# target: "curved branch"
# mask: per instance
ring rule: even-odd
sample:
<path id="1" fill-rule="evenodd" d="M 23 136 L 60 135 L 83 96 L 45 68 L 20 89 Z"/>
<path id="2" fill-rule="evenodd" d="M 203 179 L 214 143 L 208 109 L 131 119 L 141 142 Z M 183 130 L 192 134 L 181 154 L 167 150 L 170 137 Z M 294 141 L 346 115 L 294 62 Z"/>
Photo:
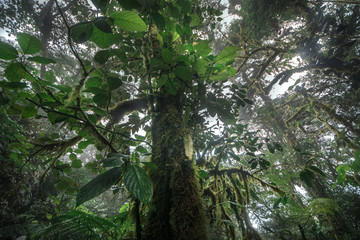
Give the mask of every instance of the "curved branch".
<path id="1" fill-rule="evenodd" d="M 68 24 L 66 19 L 60 6 L 57 0 L 55 0 L 56 5 L 63 20 L 68 30 L 68 43 L 70 47 L 71 50 L 76 58 L 79 62 L 84 72 L 84 78 L 86 78 L 88 74 L 84 65 L 82 61 L 77 52 L 72 43 L 71 36 L 71 28 Z"/>
<path id="2" fill-rule="evenodd" d="M 110 109 L 110 117 L 112 118 L 112 122 L 115 124 L 119 122 L 125 115 L 134 111 L 137 111 L 148 108 L 148 100 L 145 98 L 140 98 L 136 99 L 128 100 L 118 103 L 114 108 Z M 108 125 L 107 128 L 109 127 Z"/>
<path id="3" fill-rule="evenodd" d="M 278 81 L 280 86 L 281 85 L 289 80 L 289 79 L 294 73 L 306 71 L 306 70 L 321 69 L 327 67 L 324 65 L 319 64 L 315 65 L 310 65 L 303 67 L 287 70 L 278 74 L 264 90 L 266 95 L 268 95 L 272 89 L 273 85 L 274 86 Z"/>

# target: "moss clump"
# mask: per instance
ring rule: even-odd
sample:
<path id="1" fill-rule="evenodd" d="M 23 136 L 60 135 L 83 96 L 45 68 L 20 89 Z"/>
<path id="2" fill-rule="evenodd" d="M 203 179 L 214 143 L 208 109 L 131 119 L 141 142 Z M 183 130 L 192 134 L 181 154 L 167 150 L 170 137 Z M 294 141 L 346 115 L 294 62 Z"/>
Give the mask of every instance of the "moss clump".
<path id="1" fill-rule="evenodd" d="M 199 191 L 197 178 L 191 161 L 183 161 L 173 170 L 171 178 L 170 187 L 172 193 L 171 202 L 172 207 L 170 214 L 171 225 L 174 233 L 174 239 L 179 240 L 204 240 L 208 239 L 207 229 L 205 215 L 203 210 L 202 201 Z"/>

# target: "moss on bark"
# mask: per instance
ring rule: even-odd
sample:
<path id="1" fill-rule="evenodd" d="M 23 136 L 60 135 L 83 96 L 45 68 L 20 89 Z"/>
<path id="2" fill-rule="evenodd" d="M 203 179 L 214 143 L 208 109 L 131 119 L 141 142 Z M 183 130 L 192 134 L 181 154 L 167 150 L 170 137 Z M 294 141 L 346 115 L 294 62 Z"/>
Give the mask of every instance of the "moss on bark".
<path id="1" fill-rule="evenodd" d="M 152 161 L 157 164 L 158 170 L 150 175 L 153 182 L 154 188 L 153 198 L 150 207 L 150 211 L 147 222 L 145 232 L 145 239 L 167 240 L 171 239 L 202 240 L 208 239 L 206 219 L 203 210 L 202 201 L 198 186 L 198 182 L 192 162 L 185 155 L 184 139 L 185 127 L 182 119 L 183 109 L 181 97 L 179 94 L 175 96 L 163 93 L 162 97 L 158 97 L 155 110 L 153 114 L 152 136 L 153 140 Z"/>

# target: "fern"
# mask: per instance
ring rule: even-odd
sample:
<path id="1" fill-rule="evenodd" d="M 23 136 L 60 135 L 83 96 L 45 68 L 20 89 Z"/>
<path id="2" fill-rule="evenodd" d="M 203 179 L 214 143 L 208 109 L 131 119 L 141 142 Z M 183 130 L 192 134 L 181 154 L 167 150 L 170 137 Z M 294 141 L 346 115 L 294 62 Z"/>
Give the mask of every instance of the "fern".
<path id="1" fill-rule="evenodd" d="M 117 231 L 122 227 L 118 225 L 107 219 L 103 218 L 76 210 L 72 210 L 63 215 L 55 218 L 50 226 L 37 233 L 37 239 L 103 239 L 118 239 L 119 232 Z"/>
<path id="2" fill-rule="evenodd" d="M 318 198 L 314 200 L 313 200 L 308 207 L 309 210 L 315 215 L 323 214 L 327 214 L 334 215 L 337 210 L 338 212 L 339 207 L 337 203 L 333 200 L 329 198 Z"/>

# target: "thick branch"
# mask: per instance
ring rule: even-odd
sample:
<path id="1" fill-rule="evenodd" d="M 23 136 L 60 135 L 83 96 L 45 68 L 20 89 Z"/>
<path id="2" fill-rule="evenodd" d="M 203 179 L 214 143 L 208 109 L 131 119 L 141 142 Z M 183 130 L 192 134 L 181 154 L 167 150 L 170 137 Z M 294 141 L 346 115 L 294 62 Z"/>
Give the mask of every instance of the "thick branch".
<path id="1" fill-rule="evenodd" d="M 134 111 L 138 111 L 143 109 L 147 109 L 148 107 L 148 100 L 145 98 L 137 98 L 139 99 L 134 99 L 121 102 L 115 107 L 111 109 L 110 108 L 110 113 L 112 120 L 113 123 L 115 124 L 119 122 L 125 115 Z"/>
<path id="2" fill-rule="evenodd" d="M 355 129 L 351 122 L 347 121 L 345 118 L 338 114 L 333 110 L 322 103 L 317 99 L 309 95 L 304 91 L 300 90 L 297 91 L 310 101 L 312 101 L 314 105 L 321 109 L 323 111 L 331 118 L 337 121 L 343 125 L 350 131 L 354 134 L 358 136 L 360 136 L 360 129 Z"/>
<path id="3" fill-rule="evenodd" d="M 324 123 L 327 128 L 332 132 L 336 134 L 336 136 L 343 140 L 349 148 L 350 148 L 356 151 L 357 150 L 360 148 L 357 146 L 345 136 L 339 131 L 334 127 L 327 122 L 326 120 L 322 119 L 318 116 L 318 113 L 316 113 L 316 117 L 319 121 Z"/>
<path id="4" fill-rule="evenodd" d="M 277 50 L 275 50 L 275 51 L 268 59 L 260 68 L 260 69 L 256 74 L 256 75 L 252 80 L 251 78 L 251 83 L 249 84 L 249 88 L 250 87 L 254 84 L 256 80 L 260 80 L 259 79 L 263 74 L 268 66 L 274 61 L 280 52 Z"/>
<path id="5" fill-rule="evenodd" d="M 287 70 L 278 74 L 264 90 L 265 90 L 265 94 L 268 95 L 272 89 L 273 85 L 274 86 L 278 81 L 280 86 L 281 85 L 289 80 L 289 79 L 294 73 L 306 71 L 306 70 L 319 69 L 326 67 L 323 65 L 317 64 L 319 65 L 310 65 L 303 67 Z"/>

